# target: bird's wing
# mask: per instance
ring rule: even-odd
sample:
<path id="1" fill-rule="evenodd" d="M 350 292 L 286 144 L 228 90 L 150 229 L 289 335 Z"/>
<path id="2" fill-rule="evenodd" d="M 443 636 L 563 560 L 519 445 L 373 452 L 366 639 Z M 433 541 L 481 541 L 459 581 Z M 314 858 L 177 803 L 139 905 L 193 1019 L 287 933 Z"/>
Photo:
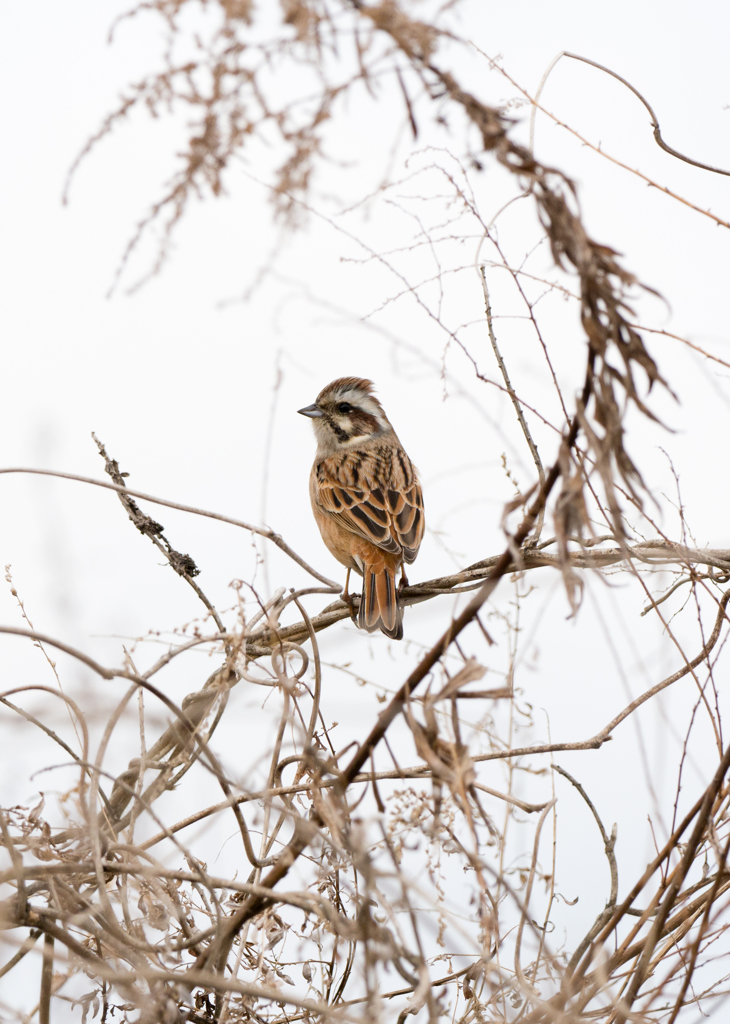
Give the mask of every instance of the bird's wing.
<path id="1" fill-rule="evenodd" d="M 403 551 L 404 560 L 410 564 L 415 560 L 424 534 L 425 522 L 422 491 L 416 478 L 410 488 L 400 491 L 388 488 L 387 496 L 393 527 L 399 543 Z"/>
<path id="2" fill-rule="evenodd" d="M 316 500 L 321 509 L 336 520 L 348 531 L 369 541 L 385 551 L 401 555 L 410 564 L 415 558 L 423 536 L 425 526 L 422 492 L 414 469 L 405 453 L 390 447 L 364 452 L 353 451 L 330 456 L 314 466 L 317 481 Z"/>

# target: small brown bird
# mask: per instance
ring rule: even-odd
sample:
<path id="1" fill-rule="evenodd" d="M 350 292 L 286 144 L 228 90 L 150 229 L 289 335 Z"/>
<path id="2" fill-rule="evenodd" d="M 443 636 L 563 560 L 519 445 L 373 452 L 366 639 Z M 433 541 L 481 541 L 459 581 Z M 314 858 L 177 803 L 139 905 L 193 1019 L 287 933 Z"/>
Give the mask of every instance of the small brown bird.
<path id="1" fill-rule="evenodd" d="M 347 601 L 350 570 L 363 575 L 363 588 L 357 625 L 370 632 L 379 628 L 392 639 L 403 639 L 402 612 L 395 580 L 400 569 L 402 586 L 407 583 L 403 566 L 415 560 L 423 535 L 425 524 L 422 494 L 417 474 L 374 393 L 374 386 L 370 380 L 349 377 L 336 380 L 322 390 L 313 404 L 297 411 L 312 419 L 318 447 L 310 478 L 310 496 L 316 522 L 327 548 L 348 570 L 343 598 Z"/>

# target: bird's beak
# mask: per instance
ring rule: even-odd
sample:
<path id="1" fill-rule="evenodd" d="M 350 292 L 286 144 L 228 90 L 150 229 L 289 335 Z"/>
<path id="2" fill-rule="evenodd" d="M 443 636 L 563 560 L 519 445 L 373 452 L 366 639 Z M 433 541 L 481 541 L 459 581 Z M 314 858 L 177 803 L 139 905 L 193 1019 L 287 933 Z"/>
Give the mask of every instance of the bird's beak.
<path id="1" fill-rule="evenodd" d="M 310 418 L 319 418 L 324 416 L 323 411 L 315 404 L 299 409 L 297 413 Z"/>

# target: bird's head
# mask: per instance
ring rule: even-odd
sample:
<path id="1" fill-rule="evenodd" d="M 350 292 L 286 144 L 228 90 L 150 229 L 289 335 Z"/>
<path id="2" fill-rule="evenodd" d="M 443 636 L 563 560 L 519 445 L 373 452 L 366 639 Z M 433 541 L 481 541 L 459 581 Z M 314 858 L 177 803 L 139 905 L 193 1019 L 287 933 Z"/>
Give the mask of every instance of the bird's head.
<path id="1" fill-rule="evenodd" d="M 319 394 L 313 404 L 297 411 L 301 414 L 312 419 L 319 450 L 327 453 L 356 446 L 372 438 L 392 432 L 392 428 L 382 407 L 373 393 L 375 387 L 371 381 L 353 377 L 338 379 L 327 385 Z"/>

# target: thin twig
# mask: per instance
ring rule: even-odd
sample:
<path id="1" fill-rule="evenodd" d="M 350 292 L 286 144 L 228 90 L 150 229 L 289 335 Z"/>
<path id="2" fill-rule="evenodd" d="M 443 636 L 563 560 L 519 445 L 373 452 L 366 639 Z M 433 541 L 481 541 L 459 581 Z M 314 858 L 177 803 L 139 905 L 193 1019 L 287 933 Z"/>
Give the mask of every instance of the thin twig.
<path id="1" fill-rule="evenodd" d="M 493 327 L 492 314 L 485 268 L 482 263 L 479 268 L 483 291 L 488 332 L 490 340 L 499 368 L 504 380 L 506 389 L 514 408 L 519 423 L 536 467 L 540 484 L 544 481 L 545 474 L 538 450 L 525 419 L 521 404 L 511 384 L 510 378 L 496 339 Z M 539 538 L 540 528 L 540 520 L 536 529 L 536 537 Z"/>
<path id="2" fill-rule="evenodd" d="M 212 519 L 241 528 L 269 540 L 277 546 L 306 571 L 315 578 L 327 586 L 340 590 L 341 586 L 316 571 L 289 547 L 280 535 L 268 528 L 262 528 L 228 516 L 161 498 L 106 481 L 75 474 L 31 468 L 0 468 L 0 475 L 17 473 L 46 476 L 80 482 L 110 490 L 166 507 Z"/>
<path id="3" fill-rule="evenodd" d="M 578 791 L 591 811 L 599 828 L 604 845 L 605 852 L 609 863 L 611 885 L 607 908 L 615 906 L 618 890 L 618 870 L 615 854 L 616 832 L 616 826 L 614 825 L 610 838 L 607 834 L 597 810 L 580 783 L 564 769 L 553 763 L 552 768 L 567 779 Z"/>
<path id="4" fill-rule="evenodd" d="M 672 156 L 682 161 L 705 170 L 722 175 L 730 176 L 730 171 L 718 168 L 693 159 L 675 150 L 666 143 L 662 137 L 658 119 L 651 105 L 637 88 L 626 79 L 611 69 L 589 58 L 567 51 L 562 51 L 553 60 L 544 74 L 534 100 L 538 102 L 542 91 L 551 72 L 562 57 L 568 57 L 593 66 L 618 80 L 628 88 L 642 103 L 650 115 L 654 138 L 660 148 Z M 533 143 L 534 107 L 533 108 L 530 131 L 531 147 Z"/>
<path id="5" fill-rule="evenodd" d="M 92 436 L 105 463 L 105 469 L 114 484 L 125 489 L 118 491 L 119 499 L 130 519 L 139 532 L 148 537 L 168 561 L 175 572 L 189 584 L 213 618 L 220 632 L 225 633 L 225 628 L 214 606 L 193 578 L 200 571 L 191 556 L 180 552 L 174 549 L 163 533 L 163 527 L 141 511 L 134 500 L 127 494 L 125 478 L 126 474 L 122 473 L 116 460 L 109 457 L 103 444 L 92 431 Z"/>
<path id="6" fill-rule="evenodd" d="M 630 703 L 601 730 L 588 740 L 566 743 L 537 745 L 472 756 L 472 761 L 478 762 L 498 759 L 520 757 L 530 754 L 577 750 L 597 749 L 609 739 L 614 729 L 639 707 L 658 693 L 690 673 L 704 661 L 717 643 L 723 622 L 726 618 L 726 609 L 730 594 L 729 590 L 724 593 L 719 605 L 717 615 L 712 633 L 698 655 L 680 669 L 649 689 Z"/>
<path id="7" fill-rule="evenodd" d="M 604 845 L 604 849 L 609 865 L 611 885 L 609 898 L 604 908 L 599 914 L 590 929 L 576 947 L 567 965 L 565 975 L 569 978 L 588 947 L 605 923 L 615 906 L 618 892 L 618 870 L 615 849 L 617 831 L 615 823 L 610 838 L 606 832 L 598 812 L 582 786 L 564 769 L 553 763 L 552 768 L 567 779 L 578 791 L 591 811 L 599 828 Z"/>

